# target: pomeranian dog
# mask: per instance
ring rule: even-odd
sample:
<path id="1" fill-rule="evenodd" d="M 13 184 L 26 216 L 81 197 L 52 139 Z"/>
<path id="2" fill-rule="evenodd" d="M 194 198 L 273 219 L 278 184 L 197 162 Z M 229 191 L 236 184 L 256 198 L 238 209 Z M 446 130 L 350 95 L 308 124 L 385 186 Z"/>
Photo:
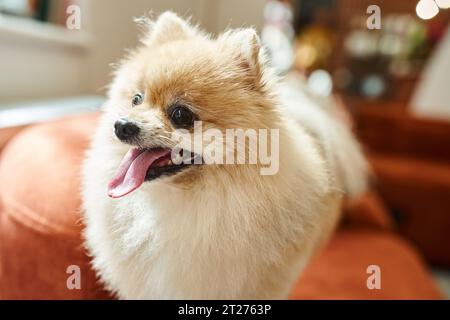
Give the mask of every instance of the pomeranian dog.
<path id="1" fill-rule="evenodd" d="M 339 217 L 344 194 L 354 194 L 364 191 L 366 178 L 366 164 L 358 146 L 349 129 L 334 115 L 299 89 L 292 90 L 277 79 L 269 66 L 258 36 L 253 29 L 229 30 L 214 39 L 171 12 L 165 12 L 154 21 L 142 18 L 144 32 L 141 45 L 127 56 L 117 69 L 102 116 L 84 165 L 82 192 L 86 227 L 85 234 L 86 244 L 93 258 L 93 266 L 108 289 L 123 299 L 286 299 L 303 267 L 331 233 Z M 200 133 L 211 131 L 225 134 L 228 129 L 253 130 L 257 133 L 268 132 L 268 146 L 257 146 L 272 151 L 270 169 L 267 161 L 257 160 L 234 163 L 234 155 L 225 163 L 206 161 L 206 154 L 198 151 L 198 145 L 206 149 L 206 138 L 201 139 L 196 148 L 185 145 L 181 149 L 174 133 L 181 132 L 194 140 L 201 122 Z M 243 150 L 248 159 L 254 147 L 227 145 L 224 153 L 236 155 Z M 249 133 L 244 140 L 252 140 Z"/>

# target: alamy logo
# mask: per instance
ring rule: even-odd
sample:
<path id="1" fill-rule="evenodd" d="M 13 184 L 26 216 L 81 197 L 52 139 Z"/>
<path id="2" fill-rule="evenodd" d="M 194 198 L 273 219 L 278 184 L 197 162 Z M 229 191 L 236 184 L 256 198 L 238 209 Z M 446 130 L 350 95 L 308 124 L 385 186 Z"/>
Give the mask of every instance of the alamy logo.
<path id="1" fill-rule="evenodd" d="M 194 128 L 193 136 L 188 130 L 177 130 L 173 132 L 172 139 L 178 143 L 172 150 L 171 159 L 174 164 L 178 165 L 182 163 L 187 164 L 236 164 L 240 165 L 243 164 L 260 165 L 260 175 L 275 175 L 279 169 L 279 129 L 226 129 L 224 132 L 214 127 L 203 131 L 203 126 L 201 121 L 195 121 Z"/>
<path id="2" fill-rule="evenodd" d="M 367 267 L 366 273 L 370 275 L 367 279 L 366 285 L 369 290 L 380 290 L 381 288 L 381 270 L 379 266 L 377 265 L 371 265 Z"/>
<path id="3" fill-rule="evenodd" d="M 67 29 L 72 30 L 80 30 L 81 28 L 81 8 L 77 5 L 71 5 L 67 7 L 66 12 L 67 15 L 66 24 Z"/>
<path id="4" fill-rule="evenodd" d="M 379 6 L 377 5 L 371 5 L 367 7 L 366 13 L 371 15 L 367 18 L 366 25 L 369 30 L 380 29 L 381 29 L 381 10 Z"/>
<path id="5" fill-rule="evenodd" d="M 70 290 L 81 290 L 81 270 L 79 266 L 75 265 L 71 265 L 67 267 L 66 272 L 69 276 L 67 279 L 66 283 L 66 287 Z"/>

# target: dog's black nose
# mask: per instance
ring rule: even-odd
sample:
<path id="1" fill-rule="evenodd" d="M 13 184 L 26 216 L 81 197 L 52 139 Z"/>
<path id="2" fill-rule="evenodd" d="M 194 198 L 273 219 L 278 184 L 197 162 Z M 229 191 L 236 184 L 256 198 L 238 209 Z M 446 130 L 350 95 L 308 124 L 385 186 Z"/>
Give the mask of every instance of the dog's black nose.
<path id="1" fill-rule="evenodd" d="M 132 138 L 137 136 L 139 134 L 140 130 L 139 126 L 132 122 L 126 119 L 120 119 L 115 122 L 114 128 L 115 126 L 115 133 L 117 137 L 121 140 L 128 140 Z"/>

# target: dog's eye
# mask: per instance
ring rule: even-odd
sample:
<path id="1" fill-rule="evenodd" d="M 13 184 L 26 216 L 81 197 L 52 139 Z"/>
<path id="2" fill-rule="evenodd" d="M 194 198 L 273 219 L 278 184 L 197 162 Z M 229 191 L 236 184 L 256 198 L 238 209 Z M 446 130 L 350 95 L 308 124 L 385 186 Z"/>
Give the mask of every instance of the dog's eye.
<path id="1" fill-rule="evenodd" d="M 188 129 L 189 128 L 193 125 L 196 118 L 194 114 L 190 109 L 185 106 L 181 105 L 175 105 L 170 108 L 169 109 L 169 116 L 172 123 L 175 127 L 180 128 Z"/>
<path id="2" fill-rule="evenodd" d="M 132 99 L 132 103 L 133 107 L 139 105 L 143 103 L 144 98 L 142 93 L 138 93 L 134 95 Z"/>

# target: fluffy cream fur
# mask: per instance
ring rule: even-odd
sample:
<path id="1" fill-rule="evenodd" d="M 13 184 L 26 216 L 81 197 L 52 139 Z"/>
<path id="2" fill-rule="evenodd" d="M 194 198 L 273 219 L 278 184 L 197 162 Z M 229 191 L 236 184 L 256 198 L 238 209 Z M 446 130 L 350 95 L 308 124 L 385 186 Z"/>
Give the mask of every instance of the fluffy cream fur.
<path id="1" fill-rule="evenodd" d="M 290 96 L 283 94 L 267 66 L 256 34 L 250 29 L 230 31 L 213 40 L 172 13 L 168 12 L 161 15 L 156 22 L 147 21 L 142 45 L 123 61 L 113 82 L 103 115 L 84 166 L 83 193 L 86 226 L 85 234 L 87 246 L 92 254 L 94 267 L 108 288 L 124 299 L 279 299 L 287 297 L 292 285 L 311 256 L 328 236 L 338 220 L 343 192 L 348 189 L 355 193 L 364 190 L 365 164 L 356 143 L 348 129 L 324 111 L 302 111 L 309 114 L 319 113 L 318 121 L 309 121 L 307 117 L 298 116 L 299 123 L 292 122 L 292 113 L 283 108 L 296 101 L 286 102 Z M 144 141 L 146 147 L 171 143 L 168 138 L 173 130 L 164 111 L 173 99 L 184 101 L 195 108 L 204 124 L 204 128 L 280 128 L 280 170 L 275 176 L 260 176 L 259 165 L 206 165 L 190 168 L 174 176 L 147 182 L 135 192 L 120 199 L 110 199 L 106 192 L 107 185 L 130 146 L 120 142 L 113 135 L 114 122 L 121 116 L 127 116 L 145 123 L 145 132 L 150 133 Z M 132 109 L 130 100 L 137 90 L 145 90 L 147 99 L 144 105 Z"/>

